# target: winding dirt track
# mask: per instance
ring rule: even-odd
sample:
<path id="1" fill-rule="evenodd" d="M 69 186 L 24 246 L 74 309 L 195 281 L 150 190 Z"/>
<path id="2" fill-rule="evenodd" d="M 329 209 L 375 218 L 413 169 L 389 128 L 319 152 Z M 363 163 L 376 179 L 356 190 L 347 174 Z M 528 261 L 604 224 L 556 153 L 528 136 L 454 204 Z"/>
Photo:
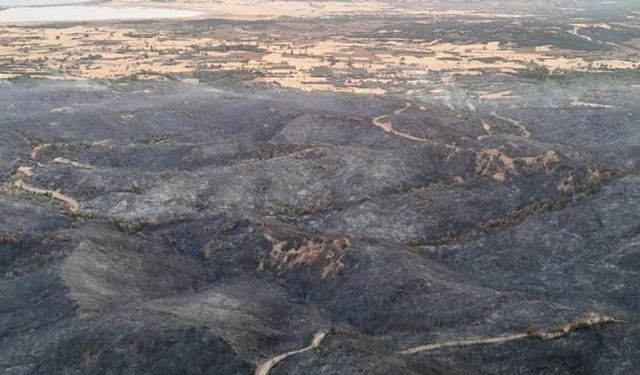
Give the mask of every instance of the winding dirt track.
<path id="1" fill-rule="evenodd" d="M 67 207 L 69 211 L 75 213 L 79 211 L 80 207 L 78 201 L 68 196 L 61 193 L 57 190 L 44 189 L 27 184 L 23 179 L 19 179 L 13 183 L 14 187 L 30 193 L 47 196 L 62 203 Z M 78 168 L 87 169 L 93 169 L 93 167 L 85 164 L 79 163 L 62 157 L 58 157 L 52 160 L 53 163 L 70 165 Z M 32 148 L 30 155 L 31 160 L 35 160 L 43 150 L 51 146 L 51 144 L 47 143 Z M 26 165 L 18 167 L 17 172 L 24 177 L 28 177 L 32 176 L 34 167 Z"/>
<path id="2" fill-rule="evenodd" d="M 433 140 L 416 136 L 406 133 L 395 130 L 391 121 L 387 117 L 391 114 L 400 114 L 412 107 L 412 103 L 406 103 L 403 107 L 390 113 L 378 116 L 372 119 L 372 124 L 382 129 L 387 132 L 413 141 L 422 142 L 434 142 Z M 447 160 L 461 149 L 453 144 L 444 144 L 448 152 Z M 424 110 L 424 107 L 420 107 L 420 109 Z"/>
<path id="3" fill-rule="evenodd" d="M 258 365 L 255 371 L 254 375 L 268 375 L 269 372 L 273 367 L 286 358 L 290 356 L 311 350 L 319 346 L 329 331 L 327 330 L 321 330 L 315 333 L 309 346 L 296 350 L 283 353 L 271 358 L 266 360 Z"/>
<path id="4" fill-rule="evenodd" d="M 431 343 L 417 346 L 395 352 L 401 355 L 411 355 L 420 352 L 438 350 L 444 348 L 503 343 L 528 338 L 546 340 L 552 340 L 565 336 L 574 331 L 584 328 L 611 323 L 626 323 L 626 321 L 618 319 L 608 315 L 590 312 L 564 325 L 555 327 L 545 331 L 541 331 L 536 329 L 529 329 L 525 332 L 482 337 L 460 340 L 447 341 Z M 318 347 L 330 330 L 319 330 L 314 336 L 309 346 L 296 350 L 283 353 L 268 359 L 260 363 L 255 370 L 255 375 L 268 375 L 270 370 L 280 362 L 290 356 L 311 350 Z"/>
<path id="5" fill-rule="evenodd" d="M 83 169 L 87 169 L 91 170 L 95 169 L 94 167 L 89 165 L 70 160 L 65 158 L 58 157 L 52 160 L 53 163 L 61 164 L 70 165 L 77 168 Z"/>
<path id="6" fill-rule="evenodd" d="M 25 191 L 37 194 L 46 195 L 65 204 L 71 212 L 77 212 L 79 209 L 79 204 L 76 200 L 57 191 L 44 189 L 32 186 L 27 184 L 22 180 L 14 181 L 14 186 Z"/>
<path id="7" fill-rule="evenodd" d="M 590 37 L 579 33 L 580 26 L 574 25 L 573 29 L 567 32 L 570 34 L 578 37 L 589 41 L 591 42 L 594 40 Z"/>
<path id="8" fill-rule="evenodd" d="M 595 313 L 589 313 L 584 316 L 576 319 L 565 325 L 557 327 L 547 331 L 540 331 L 516 333 L 510 334 L 453 341 L 449 341 L 426 344 L 402 350 L 397 352 L 398 354 L 409 355 L 420 352 L 437 350 L 442 348 L 501 343 L 523 339 L 528 337 L 546 340 L 556 339 L 569 334 L 569 333 L 578 329 L 610 323 L 625 323 L 625 321 L 617 319 L 607 315 Z"/>
<path id="9" fill-rule="evenodd" d="M 490 114 L 493 116 L 504 121 L 506 121 L 519 128 L 524 136 L 529 138 L 531 134 L 525 126 L 520 122 L 516 120 L 499 115 L 494 111 Z"/>
<path id="10" fill-rule="evenodd" d="M 502 343 L 520 339 L 530 336 L 526 333 L 517 333 L 519 334 L 502 335 L 504 336 L 486 337 L 473 339 L 432 343 L 418 346 L 410 348 L 397 352 L 398 354 L 409 355 L 424 351 L 431 351 L 448 347 L 455 347 L 477 345 L 485 344 Z"/>
<path id="11" fill-rule="evenodd" d="M 415 136 L 395 130 L 391 121 L 387 117 L 391 114 L 400 114 L 410 108 L 413 105 L 410 103 L 406 103 L 404 107 L 390 113 L 378 116 L 372 119 L 372 124 L 384 130 L 389 133 L 408 139 L 415 141 L 422 142 L 428 141 L 427 139 Z"/>

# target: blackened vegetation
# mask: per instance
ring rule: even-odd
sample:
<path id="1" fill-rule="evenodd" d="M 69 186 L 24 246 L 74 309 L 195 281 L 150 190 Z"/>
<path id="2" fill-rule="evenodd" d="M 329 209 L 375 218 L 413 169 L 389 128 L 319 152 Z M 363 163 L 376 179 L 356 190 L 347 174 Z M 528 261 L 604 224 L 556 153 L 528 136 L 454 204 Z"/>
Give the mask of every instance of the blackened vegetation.
<path id="1" fill-rule="evenodd" d="M 0 213 L 0 372 L 10 374 L 93 373 L 198 374 L 248 374 L 267 358 L 307 346 L 316 331 L 331 329 L 319 347 L 289 357 L 270 370 L 275 374 L 362 373 L 426 374 L 433 373 L 631 373 L 640 366 L 638 323 L 640 279 L 640 181 L 637 154 L 637 96 L 617 96 L 619 107 L 560 111 L 553 108 L 506 107 L 457 115 L 456 111 L 422 103 L 358 96 L 329 96 L 260 90 L 248 95 L 169 83 L 132 82 L 125 86 L 19 82 L 0 87 L 3 99 L 15 104 L 13 111 L 0 113 L 0 169 L 3 173 Z M 589 310 L 620 318 L 629 323 L 585 327 L 553 340 L 536 339 L 537 334 L 562 325 Z M 499 344 L 447 348 L 401 355 L 400 350 L 428 343 L 494 336 L 506 332 L 528 332 L 522 340 Z M 75 212 L 41 191 L 56 192 L 79 202 Z M 384 115 L 397 133 L 375 126 L 372 120 Z M 40 189 L 29 192 L 18 181 Z M 422 140 L 398 136 L 411 133 Z"/>

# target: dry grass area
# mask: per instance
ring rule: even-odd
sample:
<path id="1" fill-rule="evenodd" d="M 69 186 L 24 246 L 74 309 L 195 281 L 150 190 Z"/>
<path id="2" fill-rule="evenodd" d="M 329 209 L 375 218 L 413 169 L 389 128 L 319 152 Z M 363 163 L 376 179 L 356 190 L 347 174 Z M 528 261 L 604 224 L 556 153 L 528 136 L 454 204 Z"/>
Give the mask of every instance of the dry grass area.
<path id="1" fill-rule="evenodd" d="M 493 148 L 482 151 L 476 155 L 476 175 L 489 176 L 494 179 L 499 181 L 503 181 L 510 175 L 521 173 L 520 169 L 529 168 L 533 168 L 540 170 L 548 171 L 551 167 L 559 162 L 559 157 L 555 151 L 549 150 L 539 155 L 528 157 L 520 157 L 512 158 L 497 149 Z"/>
<path id="2" fill-rule="evenodd" d="M 446 16 L 477 23 L 483 17 L 498 18 L 523 16 L 454 11 L 436 11 L 427 9 L 390 7 L 387 3 L 366 1 L 358 2 L 324 2 L 270 1 L 268 6 L 260 6 L 253 0 L 237 2 L 227 1 L 193 1 L 151 2 L 153 6 L 176 7 L 199 10 L 207 17 L 253 20 L 282 17 L 299 17 L 297 21 L 290 18 L 261 24 L 243 22 L 175 23 L 168 21 L 141 24 L 110 22 L 96 23 L 92 26 L 64 25 L 42 25 L 0 26 L 0 79 L 22 74 L 38 77 L 74 79 L 115 79 L 128 78 L 161 80 L 170 78 L 193 82 L 222 77 L 253 84 L 276 85 L 308 91 L 315 90 L 381 94 L 400 87 L 405 91 L 421 87 L 427 75 L 446 73 L 478 75 L 485 71 L 513 73 L 535 64 L 553 70 L 635 69 L 640 63 L 632 42 L 605 53 L 566 50 L 550 45 L 541 45 L 534 48 L 522 48 L 493 41 L 483 43 L 443 42 L 436 38 L 399 37 L 396 30 L 383 28 L 387 21 L 375 16 L 385 14 L 389 17 L 423 17 L 425 25 Z M 603 24 L 595 22 L 590 25 L 583 23 L 574 25 L 573 31 L 579 37 L 586 27 L 603 28 Z M 116 0 L 109 3 L 121 6 L 142 4 L 141 0 Z M 364 22 L 355 17 L 345 22 L 344 15 L 368 14 L 370 18 Z M 487 93 L 484 99 L 509 98 L 509 93 Z M 340 22 L 329 25 L 321 17 L 342 17 Z M 314 20 L 304 21 L 305 16 Z"/>
<path id="3" fill-rule="evenodd" d="M 335 277 L 344 267 L 342 260 L 343 257 L 351 245 L 351 241 L 347 238 L 331 239 L 318 238 L 299 241 L 277 241 L 270 236 L 266 236 L 272 241 L 273 245 L 271 250 L 259 265 L 259 270 L 268 269 L 278 274 L 282 274 L 288 271 L 297 269 L 304 266 L 312 266 L 319 271 L 319 275 L 322 279 Z"/>

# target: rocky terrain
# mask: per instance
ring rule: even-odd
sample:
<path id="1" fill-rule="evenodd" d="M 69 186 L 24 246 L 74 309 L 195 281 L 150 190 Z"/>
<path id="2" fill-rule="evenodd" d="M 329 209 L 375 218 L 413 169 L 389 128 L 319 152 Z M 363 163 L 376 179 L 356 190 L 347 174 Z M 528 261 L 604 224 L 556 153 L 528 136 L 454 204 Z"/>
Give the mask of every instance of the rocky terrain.
<path id="1" fill-rule="evenodd" d="M 474 111 L 413 99 L 373 96 L 308 94 L 271 90 L 224 90 L 174 83 L 83 83 L 18 80 L 0 84 L 0 343 L 0 374 L 470 374 L 589 374 L 633 374 L 640 366 L 640 174 L 640 130 L 639 91 L 612 89 L 604 93 L 617 106 L 577 106 L 561 109 L 541 103 L 551 91 L 532 93 L 516 105 L 479 105 Z"/>

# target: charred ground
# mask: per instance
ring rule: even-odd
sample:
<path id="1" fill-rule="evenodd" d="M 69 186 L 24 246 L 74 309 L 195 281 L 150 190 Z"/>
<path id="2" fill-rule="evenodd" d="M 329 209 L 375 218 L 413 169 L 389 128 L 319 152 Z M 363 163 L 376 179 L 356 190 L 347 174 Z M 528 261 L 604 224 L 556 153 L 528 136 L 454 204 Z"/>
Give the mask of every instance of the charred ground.
<path id="1" fill-rule="evenodd" d="M 1 373 L 13 374 L 50 373 L 250 373 L 268 357 L 306 347 L 318 330 L 331 330 L 318 347 L 289 357 L 271 369 L 271 373 L 603 373 L 632 373 L 638 366 L 639 327 L 640 207 L 637 91 L 627 90 L 616 107 L 559 109 L 539 106 L 551 88 L 509 107 L 475 103 L 473 111 L 424 101 L 350 95 L 304 94 L 264 89 L 248 93 L 166 83 L 92 84 L 21 81 L 0 85 L 2 99 L 0 165 L 3 181 L 0 197 L 0 338 Z M 498 345 L 454 346 L 407 355 L 397 352 L 420 345 L 528 331 L 531 337 Z M 589 311 L 627 321 L 586 327 L 553 340 L 541 340 L 533 332 L 565 324 Z M 391 123 L 394 133 L 375 125 L 375 118 Z"/>

